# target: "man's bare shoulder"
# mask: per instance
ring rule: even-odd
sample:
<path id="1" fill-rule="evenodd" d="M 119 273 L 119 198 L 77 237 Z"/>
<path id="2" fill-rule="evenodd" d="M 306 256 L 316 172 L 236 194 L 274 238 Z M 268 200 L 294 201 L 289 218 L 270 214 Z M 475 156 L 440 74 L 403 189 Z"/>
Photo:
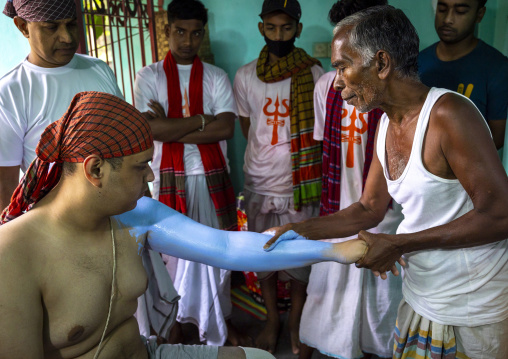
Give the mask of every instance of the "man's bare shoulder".
<path id="1" fill-rule="evenodd" d="M 31 263 L 34 264 L 35 258 L 39 257 L 45 252 L 40 250 L 42 243 L 39 241 L 46 236 L 39 223 L 27 213 L 24 215 L 1 226 L 0 227 L 0 257 L 3 258 L 9 258 L 10 265 L 14 265 L 18 261 Z M 24 268 L 30 267 L 25 264 Z M 2 258 L 1 262 L 5 262 Z M 0 268 L 3 266 L 0 263 Z"/>
<path id="2" fill-rule="evenodd" d="M 487 124 L 483 117 L 472 101 L 464 96 L 454 92 L 448 92 L 441 96 L 436 102 L 432 110 L 432 119 L 445 126 L 455 126 L 464 127 L 465 124 L 479 124 L 487 128 Z"/>

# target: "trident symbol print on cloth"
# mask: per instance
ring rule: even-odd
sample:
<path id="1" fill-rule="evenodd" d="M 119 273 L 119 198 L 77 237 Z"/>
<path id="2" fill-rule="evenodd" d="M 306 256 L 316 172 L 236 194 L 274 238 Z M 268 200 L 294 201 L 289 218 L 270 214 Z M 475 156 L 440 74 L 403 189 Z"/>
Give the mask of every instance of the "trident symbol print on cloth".
<path id="1" fill-rule="evenodd" d="M 348 142 L 348 147 L 346 161 L 346 165 L 349 169 L 354 167 L 354 144 L 361 144 L 362 140 L 361 135 L 368 129 L 368 124 L 364 117 L 368 115 L 367 113 L 360 113 L 359 118 L 356 113 L 356 108 L 353 108 L 350 118 L 352 123 L 348 126 L 341 126 L 341 131 L 349 131 L 349 133 L 347 134 L 342 133 L 341 138 L 342 142 Z M 360 119 L 362 125 L 361 129 L 356 126 L 356 119 Z M 347 110 L 343 108 L 342 117 L 342 121 L 347 115 Z M 357 132 L 360 136 L 354 136 Z"/>
<path id="2" fill-rule="evenodd" d="M 274 145 L 278 143 L 278 127 L 284 126 L 285 122 L 284 120 L 280 120 L 279 117 L 285 117 L 289 116 L 290 112 L 288 103 L 288 99 L 282 100 L 282 104 L 286 111 L 283 113 L 279 112 L 279 108 L 280 104 L 278 94 L 274 105 L 275 107 L 274 112 L 268 112 L 268 108 L 273 102 L 271 98 L 267 98 L 267 102 L 263 109 L 264 114 L 269 117 L 270 116 L 274 116 L 273 119 L 269 118 L 267 120 L 267 126 L 273 126 L 273 131 L 271 145 Z"/>

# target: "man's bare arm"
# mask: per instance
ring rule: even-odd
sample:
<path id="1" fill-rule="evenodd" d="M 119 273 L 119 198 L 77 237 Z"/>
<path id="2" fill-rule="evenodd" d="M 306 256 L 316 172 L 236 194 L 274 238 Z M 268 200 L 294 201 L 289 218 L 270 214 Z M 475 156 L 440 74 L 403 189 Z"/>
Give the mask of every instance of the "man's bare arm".
<path id="1" fill-rule="evenodd" d="M 276 241 L 281 234 L 289 230 L 293 230 L 297 233 L 309 239 L 317 240 L 317 239 L 340 238 L 357 234 L 361 230 L 366 230 L 374 227 L 382 221 L 385 215 L 391 199 L 387 187 L 385 177 L 375 150 L 374 155 L 363 194 L 359 201 L 346 208 L 331 215 L 323 217 L 312 218 L 302 222 L 296 223 L 292 223 L 276 228 L 276 235 L 264 246 L 266 248 Z"/>
<path id="2" fill-rule="evenodd" d="M 128 228 L 128 232 L 140 245 L 144 244 L 147 248 L 177 257 L 231 270 L 268 271 L 279 270 L 304 266 L 323 261 L 334 261 L 345 264 L 353 263 L 364 255 L 366 248 L 365 242 L 358 240 L 353 240 L 340 243 L 331 243 L 305 240 L 293 232 L 286 233 L 282 239 L 272 251 L 266 251 L 261 248 L 270 235 L 244 231 L 225 231 L 214 229 L 196 222 L 165 205 L 153 199 L 144 197 L 139 200 L 135 209 L 114 217 L 122 228 Z"/>
<path id="3" fill-rule="evenodd" d="M 20 166 L 13 166 L 11 167 L 0 167 L 0 211 L 2 211 L 9 205 L 12 195 L 18 184 L 19 180 Z"/>
<path id="4" fill-rule="evenodd" d="M 167 118 L 164 110 L 160 104 L 154 100 L 150 100 L 148 104 L 151 110 L 144 113 L 144 117 L 148 120 L 150 126 L 155 140 L 163 142 L 176 142 L 186 135 L 192 132 L 197 131 L 202 128 L 204 118 L 205 122 L 205 126 L 209 124 L 215 120 L 215 117 L 211 115 L 197 115 L 184 118 Z"/>
<path id="5" fill-rule="evenodd" d="M 437 249 L 451 249 L 471 247 L 495 242 L 508 238 L 508 212 L 505 207 L 508 202 L 508 178 L 501 164 L 489 133 L 481 116 L 470 102 L 453 94 L 446 94 L 436 103 L 431 119 L 427 136 L 436 136 L 443 158 L 448 165 L 451 172 L 460 182 L 472 200 L 474 208 L 469 212 L 447 224 L 435 227 L 416 233 L 396 235 L 371 235 L 363 236 L 360 232 L 360 238 L 365 239 L 370 247 L 364 260 L 360 261 L 359 265 L 383 272 L 389 269 L 395 260 L 403 254 L 420 250 Z M 432 167 L 433 163 L 424 163 L 427 168 Z M 431 145 L 431 141 L 426 139 L 425 143 Z"/>
<path id="6" fill-rule="evenodd" d="M 212 143 L 232 138 L 234 134 L 234 128 L 236 116 L 234 113 L 228 112 L 221 113 L 216 116 L 214 121 L 207 125 L 203 131 L 199 131 L 199 130 L 191 132 L 179 139 L 177 142 L 192 144 L 199 144 Z"/>
<path id="7" fill-rule="evenodd" d="M 492 134 L 492 139 L 493 139 L 497 149 L 503 148 L 504 144 L 506 125 L 506 119 L 502 120 L 501 119 L 499 120 L 488 120 L 488 124 Z"/>
<path id="8" fill-rule="evenodd" d="M 250 127 L 250 118 L 248 117 L 242 117 L 240 116 L 239 118 L 242 131 L 243 134 L 246 139 L 248 139 L 248 134 Z"/>
<path id="9" fill-rule="evenodd" d="M 0 281 L 1 285 L 0 296 L 0 358 L 21 359 L 30 358 L 43 359 L 43 312 L 40 292 L 31 267 L 32 261 L 26 254 L 27 250 L 19 243 L 22 239 L 13 239 L 5 230 L 0 233 Z"/>

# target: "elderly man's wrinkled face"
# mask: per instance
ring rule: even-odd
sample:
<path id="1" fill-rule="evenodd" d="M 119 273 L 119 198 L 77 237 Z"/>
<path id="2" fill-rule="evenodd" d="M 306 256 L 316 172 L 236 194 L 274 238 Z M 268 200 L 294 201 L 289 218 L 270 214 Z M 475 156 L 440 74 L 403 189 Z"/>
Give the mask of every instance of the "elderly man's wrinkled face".
<path id="1" fill-rule="evenodd" d="M 341 96 L 348 103 L 356 107 L 359 112 L 367 112 L 377 107 L 377 103 L 379 91 L 375 86 L 377 79 L 374 61 L 365 66 L 359 53 L 350 47 L 347 33 L 349 29 L 344 27 L 334 38 L 332 44 L 332 58 L 331 56 L 332 65 L 336 70 L 336 76 L 334 82 L 334 88 L 338 91 L 342 91 Z"/>

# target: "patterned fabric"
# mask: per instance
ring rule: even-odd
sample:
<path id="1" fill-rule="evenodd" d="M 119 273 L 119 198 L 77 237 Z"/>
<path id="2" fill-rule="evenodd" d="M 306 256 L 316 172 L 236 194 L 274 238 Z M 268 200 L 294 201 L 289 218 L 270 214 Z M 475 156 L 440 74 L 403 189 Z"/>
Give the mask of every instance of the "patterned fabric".
<path id="1" fill-rule="evenodd" d="M 233 187 L 227 170 L 227 166 L 218 142 L 198 145 L 202 160 L 209 192 L 215 207 L 221 230 L 237 230 L 236 203 Z M 184 144 L 175 142 L 168 142 L 163 144 L 162 156 L 160 170 L 160 184 L 159 201 L 182 213 L 187 215 L 185 187 L 184 150 Z M 182 118 L 182 97 L 180 87 L 178 70 L 175 59 L 169 50 L 163 64 L 167 79 L 168 93 L 168 118 Z M 189 92 L 190 112 L 191 116 L 203 113 L 203 64 L 197 55 L 193 63 L 190 79 Z"/>
<path id="2" fill-rule="evenodd" d="M 132 106 L 114 95 L 98 92 L 82 92 L 75 95 L 66 113 L 57 121 L 47 126 L 42 135 L 36 150 L 37 158 L 32 162 L 14 193 L 10 204 L 2 213 L 0 219 L 3 224 L 19 216 L 31 206 L 44 197 L 59 181 L 62 171 L 63 162 L 79 163 L 90 155 L 96 154 L 105 159 L 126 156 L 145 151 L 153 146 L 153 140 L 149 125 L 139 112 Z"/>
<path id="3" fill-rule="evenodd" d="M 257 64 L 257 75 L 260 80 L 266 83 L 278 82 L 291 77 L 291 93 L 290 98 L 291 116 L 291 148 L 293 183 L 294 203 L 295 210 L 300 210 L 302 205 L 308 204 L 319 200 L 321 195 L 321 156 L 322 152 L 321 144 L 313 139 L 314 114 L 313 101 L 314 82 L 311 69 L 315 65 L 321 65 L 319 61 L 311 57 L 302 49 L 294 48 L 291 53 L 271 65 L 268 62 L 268 50 L 266 45 L 261 52 Z"/>
<path id="4" fill-rule="evenodd" d="M 76 6 L 74 0 L 8 0 L 4 8 L 3 13 L 12 18 L 18 16 L 30 22 L 53 21 L 58 20 L 76 18 Z"/>
<path id="5" fill-rule="evenodd" d="M 323 142 L 323 167 L 322 188 L 320 210 L 320 216 L 325 216 L 337 212 L 340 208 L 341 161 L 341 146 L 342 142 L 341 133 L 342 108 L 343 102 L 340 91 L 335 90 L 332 83 L 327 97 L 326 110 L 326 119 Z M 374 143 L 377 124 L 383 113 L 380 109 L 374 109 L 368 113 L 368 138 L 366 146 L 364 167 L 363 172 L 363 188 L 364 188 L 372 160 L 374 151 Z"/>
<path id="6" fill-rule="evenodd" d="M 470 359 L 467 355 L 458 352 L 454 330 L 453 326 L 438 324 L 427 319 L 418 314 L 407 305 L 405 305 L 403 310 L 399 310 L 394 336 L 394 340 L 393 359 Z"/>

